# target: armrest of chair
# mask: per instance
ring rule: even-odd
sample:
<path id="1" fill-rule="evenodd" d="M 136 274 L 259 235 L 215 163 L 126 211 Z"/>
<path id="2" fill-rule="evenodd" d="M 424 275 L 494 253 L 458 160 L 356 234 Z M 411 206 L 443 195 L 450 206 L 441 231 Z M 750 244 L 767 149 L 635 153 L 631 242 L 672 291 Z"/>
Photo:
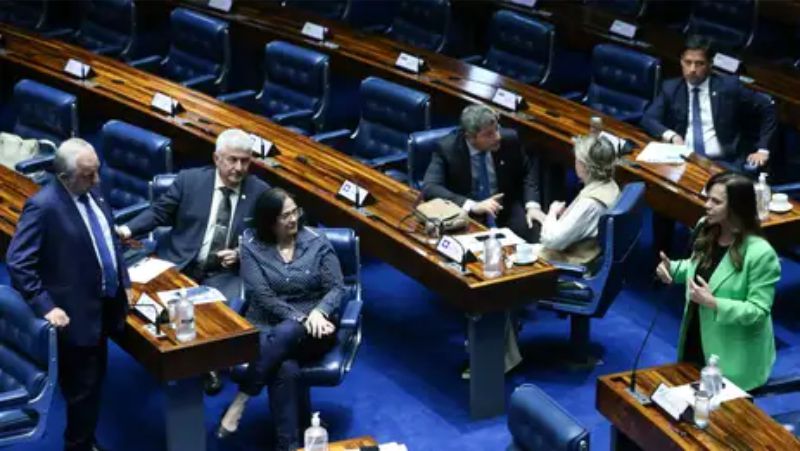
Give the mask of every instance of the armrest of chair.
<path id="1" fill-rule="evenodd" d="M 181 82 L 182 85 L 199 91 L 208 93 L 212 91 L 214 87 L 214 82 L 217 78 L 217 76 L 213 74 L 203 74 L 205 75 L 200 75 Z"/>
<path id="2" fill-rule="evenodd" d="M 347 328 L 354 329 L 358 327 L 360 323 L 361 313 L 363 302 L 356 299 L 351 299 L 345 306 L 340 321 L 340 328 Z"/>
<path id="3" fill-rule="evenodd" d="M 16 406 L 25 404 L 28 401 L 29 397 L 28 391 L 21 387 L 10 391 L 0 393 L 0 410 L 5 410 Z"/>
<path id="4" fill-rule="evenodd" d="M 587 273 L 587 268 L 582 265 L 572 264 L 564 262 L 554 261 L 549 261 L 550 264 L 566 275 L 575 276 L 582 276 Z"/>
<path id="5" fill-rule="evenodd" d="M 158 55 L 152 55 L 146 57 L 130 61 L 128 64 L 133 67 L 139 69 L 147 71 L 154 72 L 160 64 L 162 60 L 162 57 Z"/>
<path id="6" fill-rule="evenodd" d="M 563 93 L 562 96 L 563 97 L 569 100 L 577 102 L 582 102 L 583 94 L 584 96 L 583 92 L 577 91 L 568 91 L 570 92 Z"/>
<path id="7" fill-rule="evenodd" d="M 116 45 L 106 45 L 94 50 L 94 53 L 105 56 L 114 56 L 118 54 L 123 50 L 122 46 Z"/>
<path id="8" fill-rule="evenodd" d="M 286 126 L 294 126 L 308 130 L 313 130 L 312 118 L 314 114 L 314 111 L 307 109 L 302 109 L 274 115 L 271 119 L 277 123 Z"/>
<path id="9" fill-rule="evenodd" d="M 245 90 L 237 92 L 224 94 L 217 96 L 217 100 L 239 107 L 245 108 L 249 103 L 253 101 L 257 93 L 255 90 Z"/>
<path id="10" fill-rule="evenodd" d="M 370 159 L 364 159 L 363 162 L 371 167 L 376 168 L 386 166 L 390 166 L 397 163 L 402 163 L 406 162 L 408 158 L 407 154 L 401 153 L 396 154 L 387 155 Z"/>
<path id="11" fill-rule="evenodd" d="M 626 114 L 623 114 L 617 117 L 618 120 L 633 124 L 638 124 L 638 123 L 641 119 L 643 115 L 642 113 L 630 113 Z"/>
<path id="12" fill-rule="evenodd" d="M 321 143 L 327 145 L 334 147 L 342 147 L 349 139 L 352 133 L 349 129 L 341 129 L 333 131 L 316 134 L 311 137 L 313 140 Z"/>
<path id="13" fill-rule="evenodd" d="M 45 155 L 43 156 L 39 156 L 19 162 L 15 165 L 15 169 L 19 172 L 24 174 L 28 174 L 39 171 L 50 169 L 54 160 L 54 155 Z"/>
<path id="14" fill-rule="evenodd" d="M 462 61 L 466 63 L 476 65 L 480 64 L 483 59 L 483 55 L 472 55 L 465 57 L 461 58 Z"/>
<path id="15" fill-rule="evenodd" d="M 122 224 L 128 222 L 150 206 L 150 202 L 142 202 L 126 207 L 117 210 L 113 212 L 114 222 L 116 224 Z"/>
<path id="16" fill-rule="evenodd" d="M 760 397 L 770 396 L 796 392 L 800 392 L 800 375 L 793 375 L 789 376 L 778 378 L 768 380 L 763 386 L 750 390 L 750 395 L 757 398 Z"/>

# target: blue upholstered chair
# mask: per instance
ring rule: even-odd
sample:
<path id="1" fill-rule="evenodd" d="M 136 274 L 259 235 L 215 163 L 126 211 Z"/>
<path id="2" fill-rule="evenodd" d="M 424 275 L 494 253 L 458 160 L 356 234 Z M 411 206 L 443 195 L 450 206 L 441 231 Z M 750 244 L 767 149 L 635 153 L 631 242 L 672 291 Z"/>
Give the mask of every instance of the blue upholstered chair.
<path id="1" fill-rule="evenodd" d="M 386 28 L 393 17 L 396 6 L 394 0 L 286 0 L 283 5 L 290 8 L 303 10 L 326 19 L 342 22 L 357 28 L 364 28 L 373 31 L 382 31 Z"/>
<path id="2" fill-rule="evenodd" d="M 310 407 L 308 390 L 310 387 L 325 386 L 329 387 L 339 385 L 350 370 L 361 342 L 362 317 L 361 312 L 363 304 L 361 295 L 359 239 L 352 229 L 340 228 L 320 228 L 314 230 L 325 235 L 332 245 L 341 264 L 346 290 L 342 300 L 336 346 L 317 361 L 304 364 L 301 368 L 301 384 L 306 390 L 304 411 Z M 229 305 L 243 316 L 247 308 L 247 292 L 244 300 L 233 300 Z M 247 368 L 247 363 L 231 368 L 231 378 L 235 381 L 241 380 Z M 300 418 L 309 418 L 309 414 L 303 413 Z M 249 229 L 245 234 L 252 233 Z"/>
<path id="3" fill-rule="evenodd" d="M 570 316 L 571 322 L 570 340 L 572 349 L 582 357 L 588 357 L 587 352 L 590 336 L 590 319 L 603 317 L 621 290 L 625 280 L 626 264 L 642 232 L 645 184 L 640 182 L 625 185 L 616 204 L 601 217 L 598 226 L 598 241 L 603 252 L 599 267 L 592 272 L 586 267 L 558 262 L 550 262 L 560 270 L 559 281 L 559 290 L 554 298 L 539 300 L 537 307 L 558 312 Z"/>
<path id="4" fill-rule="evenodd" d="M 506 10 L 499 10 L 494 16 L 490 24 L 489 39 L 489 49 L 484 56 L 474 56 L 463 59 L 467 62 L 479 65 L 498 73 L 515 79 L 528 84 L 537 85 L 545 84 L 550 75 L 553 64 L 555 32 L 555 27 L 551 24 L 535 20 L 529 17 Z"/>
<path id="5" fill-rule="evenodd" d="M 387 32 L 388 36 L 398 41 L 427 50 L 439 53 L 443 53 L 451 50 L 455 36 L 455 31 L 451 13 L 449 0 L 402 0 L 399 4 L 393 20 Z"/>
<path id="6" fill-rule="evenodd" d="M 585 0 L 586 4 L 594 7 L 598 7 L 618 13 L 637 18 L 644 16 L 647 10 L 648 2 L 650 0 Z"/>
<path id="7" fill-rule="evenodd" d="M 360 106 L 361 116 L 357 128 L 354 133 L 349 130 L 340 130 L 319 134 L 312 137 L 318 141 L 330 145 L 373 167 L 380 167 L 405 163 L 408 155 L 409 136 L 412 132 L 430 129 L 430 95 L 375 77 L 368 77 L 360 85 Z"/>
<path id="8" fill-rule="evenodd" d="M 56 330 L 45 320 L 37 317 L 18 292 L 7 286 L 0 286 L 0 447 L 39 439 L 45 431 L 57 378 L 57 351 Z"/>
<path id="9" fill-rule="evenodd" d="M 136 32 L 136 21 L 135 4 L 133 0 L 92 0 L 87 6 L 86 11 L 77 31 L 72 40 L 79 45 L 88 49 L 98 54 L 126 59 L 133 49 Z"/>
<path id="10" fill-rule="evenodd" d="M 278 124 L 293 127 L 304 133 L 314 133 L 323 129 L 330 102 L 329 97 L 330 86 L 329 79 L 329 57 L 321 53 L 281 41 L 272 41 L 265 46 L 264 81 L 260 93 L 250 90 L 219 96 L 219 100 L 228 102 L 269 118 Z"/>
<path id="11" fill-rule="evenodd" d="M 659 86 L 661 74 L 661 65 L 659 59 L 627 48 L 611 44 L 601 44 L 594 47 L 592 55 L 591 83 L 582 102 L 591 108 L 620 120 L 637 124 L 648 106 L 654 99 Z M 580 96 L 569 94 L 565 96 L 574 100 Z"/>
<path id="12" fill-rule="evenodd" d="M 32 30 L 42 30 L 46 26 L 51 5 L 49 1 L 43 0 L 8 0 L 2 4 L 2 9 L 0 12 L 0 18 L 3 22 L 11 24 L 15 26 Z"/>
<path id="13" fill-rule="evenodd" d="M 285 0 L 284 6 L 295 9 L 299 9 L 313 13 L 321 17 L 332 20 L 345 21 L 349 15 L 352 4 L 352 0 Z"/>
<path id="14" fill-rule="evenodd" d="M 684 31 L 686 35 L 695 34 L 706 36 L 712 40 L 717 48 L 729 51 L 739 50 L 747 47 L 752 43 L 758 20 L 757 0 L 699 0 L 692 3 L 692 11 Z"/>
<path id="15" fill-rule="evenodd" d="M 108 201 L 113 210 L 115 222 L 120 223 L 127 222 L 149 206 L 149 184 L 155 175 L 169 173 L 172 169 L 172 157 L 171 140 L 166 137 L 118 120 L 110 120 L 101 129 L 101 144 L 97 150 L 103 162 L 101 169 L 101 185 Z"/>
<path id="16" fill-rule="evenodd" d="M 590 436 L 589 431 L 561 406 L 534 384 L 523 384 L 515 389 L 511 397 L 508 416 L 508 427 L 512 437 L 512 442 L 507 451 L 537 451 L 541 450 L 556 451 L 588 451 L 590 443 Z"/>
<path id="17" fill-rule="evenodd" d="M 185 86 L 209 94 L 218 94 L 226 91 L 231 64 L 231 55 L 228 26 L 227 22 L 183 8 L 175 8 L 170 15 L 170 27 L 171 41 L 169 50 L 165 58 L 155 55 L 129 62 L 132 66 L 155 73 L 180 83 Z"/>
<path id="18" fill-rule="evenodd" d="M 419 132 L 412 133 L 410 137 L 408 163 L 408 183 L 412 188 L 420 190 L 422 186 L 423 179 L 431 160 L 433 153 L 436 149 L 438 141 L 458 127 L 446 127 Z"/>
<path id="19" fill-rule="evenodd" d="M 26 174 L 30 174 L 49 168 L 52 162 L 54 153 L 57 147 L 61 142 L 78 134 L 78 124 L 77 101 L 76 96 L 28 79 L 23 79 L 15 85 L 11 99 L 13 113 L 13 122 L 10 132 L 26 139 L 35 139 L 39 141 L 40 155 L 29 160 L 22 161 L 15 166 L 18 171 Z M 43 182 L 42 177 L 36 177 L 37 182 Z"/>

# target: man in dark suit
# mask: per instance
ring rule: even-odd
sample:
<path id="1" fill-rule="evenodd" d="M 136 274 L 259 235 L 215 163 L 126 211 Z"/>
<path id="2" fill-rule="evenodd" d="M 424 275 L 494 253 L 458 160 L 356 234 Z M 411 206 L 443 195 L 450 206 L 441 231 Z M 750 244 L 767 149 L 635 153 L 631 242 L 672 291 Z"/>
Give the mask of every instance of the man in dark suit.
<path id="1" fill-rule="evenodd" d="M 461 116 L 461 128 L 441 139 L 433 155 L 423 181 L 423 195 L 425 199 L 442 198 L 453 201 L 469 213 L 485 221 L 489 225 L 506 226 L 528 242 L 538 242 L 541 222 L 546 218 L 540 207 L 536 166 L 521 147 L 516 132 L 510 129 L 500 129 L 497 112 L 484 105 L 471 105 L 464 109 Z"/>
<path id="2" fill-rule="evenodd" d="M 130 284 L 119 241 L 113 231 L 113 222 L 110 208 L 97 188 L 99 161 L 92 146 L 84 140 L 73 138 L 62 143 L 55 155 L 54 167 L 58 178 L 27 200 L 7 253 L 7 266 L 13 285 L 31 305 L 35 312 L 58 328 L 59 381 L 66 404 L 67 418 L 64 436 L 66 450 L 84 451 L 99 449 L 94 438 L 100 404 L 101 387 L 107 364 L 107 337 L 122 330 L 127 310 Z"/>
<path id="3" fill-rule="evenodd" d="M 765 95 L 753 92 L 742 85 L 736 77 L 711 74 L 712 55 L 709 39 L 693 35 L 688 39 L 681 57 L 682 77 L 671 79 L 664 82 L 660 93 L 647 110 L 640 124 L 653 137 L 677 144 L 685 144 L 699 154 L 709 158 L 728 161 L 738 167 L 745 163 L 752 168 L 764 167 L 769 159 L 769 146 L 777 127 L 774 103 Z"/>

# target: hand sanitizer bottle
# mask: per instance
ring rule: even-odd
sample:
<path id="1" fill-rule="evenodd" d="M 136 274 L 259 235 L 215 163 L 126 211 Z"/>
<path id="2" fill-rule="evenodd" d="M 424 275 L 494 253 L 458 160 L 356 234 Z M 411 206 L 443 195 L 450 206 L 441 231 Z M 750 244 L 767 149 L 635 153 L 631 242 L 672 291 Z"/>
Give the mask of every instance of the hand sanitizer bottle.
<path id="1" fill-rule="evenodd" d="M 177 318 L 178 322 L 176 332 L 176 337 L 179 342 L 186 342 L 194 340 L 196 337 L 196 333 L 194 309 L 194 305 L 188 297 L 185 290 L 181 290 L 180 298 L 176 307 L 177 313 Z"/>
<path id="2" fill-rule="evenodd" d="M 755 186 L 755 190 L 758 216 L 761 221 L 766 220 L 769 214 L 769 204 L 771 200 L 771 190 L 767 182 L 767 173 L 760 173 L 758 181 Z"/>
<path id="3" fill-rule="evenodd" d="M 483 271 L 486 278 L 493 278 L 501 276 L 503 272 L 503 261 L 504 257 L 502 247 L 496 235 L 497 233 L 496 229 L 491 229 L 489 238 L 485 241 L 484 248 L 484 264 Z"/>
<path id="4" fill-rule="evenodd" d="M 327 432 L 320 424 L 319 412 L 312 413 L 311 426 L 305 430 L 304 439 L 304 447 L 305 451 L 328 451 L 328 436 Z"/>

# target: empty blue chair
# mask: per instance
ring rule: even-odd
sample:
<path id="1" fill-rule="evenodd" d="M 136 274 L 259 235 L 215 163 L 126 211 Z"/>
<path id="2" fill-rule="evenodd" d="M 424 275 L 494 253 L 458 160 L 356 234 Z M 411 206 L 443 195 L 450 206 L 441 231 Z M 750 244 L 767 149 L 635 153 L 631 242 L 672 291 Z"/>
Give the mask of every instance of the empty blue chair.
<path id="1" fill-rule="evenodd" d="M 399 4 L 394 18 L 387 32 L 388 36 L 398 41 L 423 49 L 439 53 L 446 52 L 452 48 L 455 31 L 451 13 L 449 0 L 403 0 Z"/>
<path id="2" fill-rule="evenodd" d="M 92 0 L 88 5 L 84 16 L 75 35 L 72 40 L 79 45 L 88 49 L 94 53 L 126 59 L 133 49 L 136 29 L 135 3 L 131 0 Z"/>
<path id="3" fill-rule="evenodd" d="M 375 77 L 368 77 L 360 85 L 360 107 L 361 115 L 357 128 L 354 133 L 348 130 L 341 130 L 320 134 L 313 137 L 317 141 L 331 145 L 372 167 L 379 167 L 406 162 L 410 133 L 430 129 L 430 95 Z"/>
<path id="4" fill-rule="evenodd" d="M 49 1 L 43 0 L 8 0 L 2 4 L 2 11 L 0 11 L 0 16 L 3 22 L 11 24 L 15 26 L 32 30 L 40 30 L 44 29 L 47 23 L 51 5 Z"/>
<path id="5" fill-rule="evenodd" d="M 229 38 L 229 26 L 227 22 L 183 8 L 176 8 L 170 15 L 170 29 L 171 41 L 169 51 L 165 58 L 155 55 L 129 62 L 132 66 L 152 72 L 180 83 L 185 86 L 211 95 L 226 92 L 231 63 L 231 54 Z"/>
<path id="6" fill-rule="evenodd" d="M 19 293 L 7 286 L 0 286 L 0 376 L 0 447 L 39 439 L 44 434 L 47 423 L 58 374 L 56 330 L 46 320 L 37 317 Z"/>
<path id="7" fill-rule="evenodd" d="M 309 12 L 326 19 L 339 21 L 358 28 L 366 28 L 372 31 L 381 31 L 387 27 L 393 15 L 395 8 L 395 0 L 285 0 L 284 6 Z"/>
<path id="8" fill-rule="evenodd" d="M 489 48 L 485 55 L 466 58 L 466 62 L 476 64 L 498 73 L 531 85 L 542 85 L 547 82 L 553 65 L 555 29 L 552 24 L 535 20 L 529 17 L 506 10 L 499 10 L 494 16 L 490 24 L 489 39 Z"/>
<path id="9" fill-rule="evenodd" d="M 590 435 L 588 430 L 564 408 L 536 386 L 532 384 L 523 384 L 515 389 L 511 397 L 508 416 L 508 427 L 512 437 L 512 443 L 506 451 L 537 451 L 541 450 L 556 451 L 588 451 L 590 443 Z"/>
<path id="10" fill-rule="evenodd" d="M 264 81 L 260 92 L 256 94 L 255 90 L 250 90 L 218 96 L 220 100 L 236 105 L 269 118 L 279 124 L 293 127 L 304 133 L 313 133 L 323 129 L 330 102 L 329 97 L 330 86 L 329 77 L 329 57 L 321 53 L 281 41 L 273 41 L 265 46 Z"/>
<path id="11" fill-rule="evenodd" d="M 603 252 L 599 267 L 593 272 L 584 266 L 550 262 L 560 270 L 559 281 L 559 290 L 554 298 L 538 301 L 537 307 L 558 312 L 570 316 L 571 322 L 571 332 L 570 336 L 571 348 L 584 358 L 589 343 L 590 327 L 590 319 L 603 317 L 622 288 L 625 278 L 626 264 L 641 234 L 643 219 L 645 185 L 641 181 L 625 185 L 616 204 L 602 216 L 599 222 L 597 239 Z"/>
<path id="12" fill-rule="evenodd" d="M 638 123 L 648 106 L 654 99 L 660 83 L 661 69 L 660 59 L 627 48 L 611 44 L 599 44 L 593 49 L 592 56 L 591 81 L 586 95 L 583 99 L 584 104 L 600 112 L 626 122 Z M 566 95 L 575 99 L 576 95 Z"/>
<path id="13" fill-rule="evenodd" d="M 102 188 L 113 211 L 115 222 L 120 223 L 127 222 L 149 206 L 150 181 L 157 175 L 172 172 L 172 157 L 171 140 L 166 137 L 118 120 L 110 120 L 102 128 L 98 152 L 103 162 L 100 175 Z"/>
<path id="14" fill-rule="evenodd" d="M 419 132 L 412 133 L 410 137 L 408 163 L 408 183 L 413 189 L 421 190 L 424 177 L 431 160 L 433 154 L 437 148 L 439 140 L 459 127 L 446 127 Z"/>
<path id="15" fill-rule="evenodd" d="M 740 50 L 748 47 L 752 43 L 758 20 L 757 2 L 753 0 L 700 0 L 692 3 L 692 8 L 690 16 L 684 31 L 686 35 L 697 34 L 710 38 L 717 48 L 730 51 Z"/>

